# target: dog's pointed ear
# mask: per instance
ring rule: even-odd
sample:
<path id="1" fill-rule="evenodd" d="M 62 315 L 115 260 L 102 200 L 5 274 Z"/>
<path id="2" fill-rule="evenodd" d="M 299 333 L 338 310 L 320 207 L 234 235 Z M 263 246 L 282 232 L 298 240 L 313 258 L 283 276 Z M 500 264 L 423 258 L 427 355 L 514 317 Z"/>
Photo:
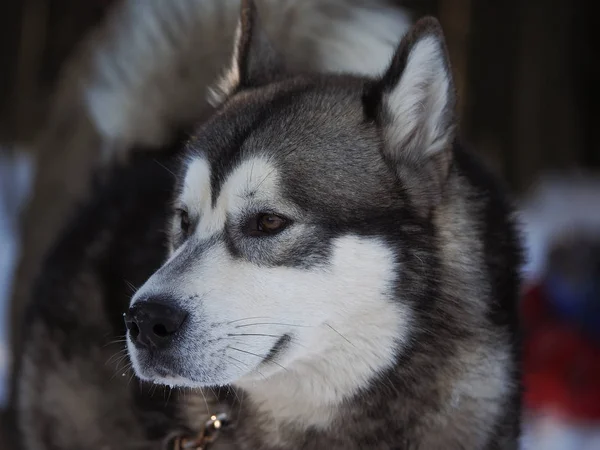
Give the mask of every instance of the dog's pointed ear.
<path id="1" fill-rule="evenodd" d="M 365 106 L 367 114 L 379 121 L 383 129 L 386 153 L 394 161 L 415 167 L 429 167 L 428 173 L 432 170 L 438 171 L 437 177 L 443 178 L 448 167 L 449 158 L 448 153 L 455 137 L 457 123 L 456 110 L 456 95 L 442 29 L 437 19 L 428 17 L 418 21 L 402 40 L 389 67 L 382 77 L 368 88 L 365 97 Z M 431 167 L 433 161 L 436 167 Z"/>
<path id="2" fill-rule="evenodd" d="M 222 78 L 212 90 L 211 103 L 217 105 L 236 92 L 244 89 L 266 85 L 284 71 L 283 59 L 274 49 L 261 25 L 255 2 L 251 0 L 242 0 L 240 17 L 236 32 L 232 61 Z"/>

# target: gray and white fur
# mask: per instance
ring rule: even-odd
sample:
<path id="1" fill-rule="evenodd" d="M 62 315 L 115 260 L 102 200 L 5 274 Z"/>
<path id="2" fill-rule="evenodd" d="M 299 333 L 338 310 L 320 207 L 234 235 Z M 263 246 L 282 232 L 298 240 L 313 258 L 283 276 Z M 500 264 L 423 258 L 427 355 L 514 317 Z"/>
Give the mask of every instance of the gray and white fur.
<path id="1" fill-rule="evenodd" d="M 141 379 L 173 386 L 200 388 L 232 386 L 244 395 L 227 448 L 256 449 L 439 449 L 517 449 L 520 410 L 516 307 L 519 290 L 519 246 L 509 207 L 489 175 L 461 147 L 457 138 L 456 97 L 442 32 L 435 19 L 423 19 L 403 38 L 386 72 L 380 78 L 296 73 L 262 33 L 253 2 L 244 2 L 232 63 L 219 88 L 221 104 L 215 115 L 193 132 L 186 146 L 171 230 L 171 256 L 134 295 L 128 315 L 128 348 L 135 372 Z"/>
<path id="2" fill-rule="evenodd" d="M 54 250 L 39 281 L 27 324 L 28 336 L 23 365 L 20 424 L 27 449 L 124 448 L 160 448 L 175 433 L 195 431 L 211 413 L 228 412 L 233 422 L 212 448 L 265 450 L 320 449 L 517 449 L 520 419 L 517 301 L 519 286 L 520 249 L 510 206 L 494 179 L 459 143 L 452 77 L 441 30 L 435 19 L 422 19 L 400 42 L 386 70 L 365 72 L 344 66 L 339 74 L 323 74 L 299 63 L 269 38 L 269 15 L 246 0 L 243 5 L 231 63 L 213 92 L 217 112 L 193 129 L 175 163 L 167 150 L 148 156 L 137 154 L 83 207 Z M 112 342 L 123 330 L 121 314 L 128 304 L 126 282 L 138 286 L 127 314 L 126 346 L 142 390 L 112 357 L 121 344 Z M 168 227 L 168 250 L 160 231 Z M 158 395 L 151 396 L 153 384 L 180 388 L 158 387 Z"/>
<path id="3" fill-rule="evenodd" d="M 125 0 L 118 3 L 103 23 L 82 43 L 63 69 L 45 125 L 33 145 L 36 162 L 35 186 L 24 217 L 21 258 L 14 292 L 15 317 L 21 317 L 19 310 L 31 302 L 22 327 L 23 344 L 15 342 L 19 358 L 16 374 L 21 434 L 25 448 L 139 448 L 144 445 L 159 446 L 175 430 L 195 430 L 207 405 L 202 395 L 185 392 L 177 404 L 177 392 L 165 394 L 155 386 L 141 388 L 130 377 L 120 340 L 125 331 L 121 315 L 129 303 L 131 284 L 138 286 L 159 266 L 163 256 L 163 216 L 173 189 L 169 173 L 153 159 L 169 167 L 174 134 L 209 116 L 214 109 L 207 101 L 207 91 L 231 57 L 233 35 L 239 13 L 239 0 Z M 315 71 L 350 72 L 374 75 L 382 71 L 409 22 L 406 11 L 385 0 L 261 0 L 257 2 L 273 42 L 299 66 Z M 106 184 L 91 181 L 99 164 L 108 174 Z M 110 168 L 116 159 L 122 163 L 115 170 Z"/>

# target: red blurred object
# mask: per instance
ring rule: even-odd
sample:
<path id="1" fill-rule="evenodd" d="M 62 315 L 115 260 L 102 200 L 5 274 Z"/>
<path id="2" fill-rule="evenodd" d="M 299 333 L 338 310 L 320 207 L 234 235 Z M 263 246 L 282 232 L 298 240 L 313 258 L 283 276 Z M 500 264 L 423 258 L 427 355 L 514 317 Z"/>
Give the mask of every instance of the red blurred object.
<path id="1" fill-rule="evenodd" d="M 600 346 L 589 339 L 573 325 L 566 322 L 554 314 L 541 286 L 537 285 L 527 291 L 522 302 L 522 315 L 524 330 L 524 366 L 525 406 L 531 411 L 551 411 L 562 416 L 566 419 L 578 421 L 600 421 Z"/>

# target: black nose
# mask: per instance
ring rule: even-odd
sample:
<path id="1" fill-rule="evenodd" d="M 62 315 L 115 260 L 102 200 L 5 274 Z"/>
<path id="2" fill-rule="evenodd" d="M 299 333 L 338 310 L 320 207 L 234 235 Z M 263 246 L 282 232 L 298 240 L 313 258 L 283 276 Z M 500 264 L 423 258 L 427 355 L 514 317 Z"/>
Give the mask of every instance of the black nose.
<path id="1" fill-rule="evenodd" d="M 151 348 L 159 348 L 164 347 L 170 343 L 173 336 L 181 327 L 187 315 L 184 311 L 167 305 L 163 302 L 155 301 L 151 300 L 138 303 L 129 309 L 128 313 L 125 316 L 125 322 L 132 341 L 136 346 Z"/>

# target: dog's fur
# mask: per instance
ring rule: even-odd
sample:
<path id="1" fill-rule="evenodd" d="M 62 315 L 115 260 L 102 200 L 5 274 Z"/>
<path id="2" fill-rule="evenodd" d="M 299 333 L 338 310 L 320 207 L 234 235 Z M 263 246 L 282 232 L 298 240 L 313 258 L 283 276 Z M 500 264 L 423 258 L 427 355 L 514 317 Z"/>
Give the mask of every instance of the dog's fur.
<path id="1" fill-rule="evenodd" d="M 106 261 L 129 238 L 131 249 L 149 244 L 137 228 L 128 237 L 115 231 L 128 226 L 126 209 L 144 208 L 134 189 L 170 189 L 169 180 L 154 175 L 168 173 L 153 162 L 141 163 L 137 158 L 108 179 L 108 188 L 99 182 L 90 190 L 90 175 L 99 163 L 109 168 L 115 160 L 127 161 L 140 149 L 155 148 L 155 155 L 143 154 L 142 161 L 165 157 L 164 145 L 173 141 L 173 133 L 205 118 L 214 110 L 206 100 L 207 88 L 217 78 L 230 57 L 240 0 L 123 0 L 100 27 L 92 33 L 64 68 L 47 122 L 33 146 L 36 158 L 35 185 L 23 222 L 21 259 L 15 285 L 13 318 L 18 319 L 29 298 L 42 259 L 66 221 L 70 230 L 79 230 L 81 247 L 95 240 L 95 235 L 111 236 L 94 247 L 93 259 Z M 60 324 L 47 317 L 44 305 L 52 304 L 56 311 L 95 308 L 114 301 L 121 313 L 127 307 L 130 291 L 124 280 L 140 285 L 162 261 L 160 233 L 152 229 L 154 265 L 139 267 L 136 256 L 122 255 L 120 268 L 99 275 L 97 265 L 88 252 L 70 254 L 73 237 L 66 237 L 52 251 L 51 262 L 45 264 L 36 294 L 22 333 L 28 342 L 23 350 L 18 333 L 12 346 L 21 357 L 14 375 L 19 384 L 20 422 L 27 448 L 80 448 L 82 443 L 91 448 L 139 448 L 133 436 L 147 435 L 148 430 L 161 429 L 152 425 L 154 419 L 123 424 L 124 434 L 116 433 L 116 422 L 107 410 L 131 411 L 128 390 L 120 377 L 107 381 L 123 363 L 113 357 L 120 346 L 103 346 L 116 339 L 113 333 L 124 334 L 122 319 L 112 322 L 110 317 L 97 316 L 94 330 L 84 326 L 86 338 L 77 355 L 68 349 L 77 342 L 59 344 L 53 336 L 61 333 Z M 315 71 L 350 72 L 374 75 L 382 71 L 409 22 L 406 12 L 386 0 L 261 0 L 257 2 L 273 42 L 299 66 Z M 185 409 L 191 420 L 177 420 L 177 427 L 197 427 L 202 420 L 192 407 Z M 62 285 L 46 283 L 49 266 L 64 272 Z M 43 384 L 53 376 L 71 380 L 49 392 Z M 202 396 L 185 393 L 186 405 L 197 403 L 204 414 L 206 404 Z M 74 203 L 91 193 L 91 204 L 73 214 Z M 131 178 L 130 184 L 117 196 L 121 177 Z M 76 289 L 71 287 L 81 278 L 97 281 Z M 159 406 L 166 401 L 159 391 L 153 397 Z M 106 406 L 100 405 L 84 393 L 106 400 Z M 79 382 L 69 379 L 65 373 L 79 373 Z M 44 402 L 41 397 L 54 394 L 56 401 Z M 131 395 L 138 395 L 137 383 L 131 383 Z M 114 215 L 111 223 L 103 222 L 108 213 Z M 147 402 L 147 390 L 137 401 Z M 122 296 L 115 299 L 108 297 L 115 291 Z M 38 329 L 36 337 L 30 334 L 33 328 Z M 164 187 L 154 187 L 161 179 Z M 131 445 L 123 440 L 131 435 Z M 161 433 L 151 431 L 152 439 Z M 172 405 L 175 392 L 168 399 Z"/>
<path id="2" fill-rule="evenodd" d="M 134 157 L 131 167 L 117 169 L 105 188 L 97 188 L 94 198 L 77 211 L 77 220 L 66 229 L 47 260 L 42 276 L 37 285 L 24 325 L 25 347 L 19 384 L 19 424 L 25 449 L 124 448 L 160 448 L 159 443 L 167 431 L 185 423 L 164 423 L 174 402 L 167 399 L 160 390 L 151 396 L 147 387 L 131 381 L 122 349 L 123 327 L 121 313 L 131 294 L 131 286 L 139 283 L 161 262 L 164 237 L 163 230 L 168 202 L 171 196 L 172 175 L 159 164 L 168 164 L 164 157 L 156 162 L 149 155 Z"/>
<path id="3" fill-rule="evenodd" d="M 136 162 L 111 185 L 87 206 L 50 259 L 32 311 L 22 385 L 21 426 L 29 448 L 132 448 L 175 431 L 200 425 L 208 412 L 228 411 L 234 426 L 226 430 L 214 449 L 517 449 L 520 415 L 517 306 L 520 254 L 510 206 L 490 175 L 458 144 L 454 89 L 440 26 L 432 19 L 421 20 L 401 42 L 387 71 L 380 77 L 303 74 L 279 55 L 263 34 L 251 1 L 244 3 L 231 66 L 216 90 L 217 113 L 191 134 L 177 178 L 176 213 L 171 220 L 168 259 L 133 296 L 133 309 L 158 301 L 184 311 L 188 317 L 168 348 L 158 352 L 126 341 L 136 374 L 148 382 L 196 388 L 225 386 L 224 394 L 208 395 L 204 416 L 197 393 L 186 399 L 178 391 L 167 409 L 127 386 L 127 381 L 106 376 L 117 368 L 98 364 L 112 351 L 99 342 L 119 332 L 116 325 L 125 295 L 123 278 L 136 285 L 156 267 L 165 250 L 159 233 L 173 181 L 168 171 L 155 173 L 158 165 Z M 275 235 L 256 233 L 257 216 L 264 213 L 285 216 L 287 226 Z M 189 231 L 181 227 L 182 213 L 190 217 Z"/>
<path id="4" fill-rule="evenodd" d="M 35 176 L 30 200 L 22 220 L 21 258 L 14 283 L 12 322 L 19 323 L 44 256 L 71 215 L 75 204 L 89 196 L 92 174 L 112 164 L 115 160 L 124 161 L 137 149 L 157 149 L 171 144 L 174 134 L 210 115 L 214 109 L 207 101 L 206 92 L 230 58 L 240 0 L 124 0 L 117 2 L 105 21 L 84 40 L 62 71 L 45 125 L 28 148 L 35 156 Z M 384 69 L 397 41 L 410 24 L 406 11 L 387 0 L 258 0 L 257 4 L 265 18 L 269 35 L 283 53 L 290 56 L 294 65 L 316 71 L 350 72 L 375 75 Z M 12 341 L 15 353 L 20 354 L 20 327 L 14 326 Z"/>
<path id="5" fill-rule="evenodd" d="M 515 350 L 519 252 L 510 209 L 475 162 L 463 152 L 456 139 L 455 94 L 441 30 L 433 19 L 423 20 L 403 39 L 386 73 L 376 81 L 353 76 L 291 75 L 260 29 L 252 2 L 244 3 L 232 64 L 220 87 L 221 109 L 188 142 L 176 203 L 180 213 L 172 221 L 170 258 L 132 298 L 132 312 L 156 301 L 186 313 L 187 319 L 165 348 L 140 347 L 130 335 L 127 344 L 137 376 L 148 381 L 196 388 L 233 385 L 249 397 L 238 417 L 234 438 L 240 448 L 366 448 L 442 448 L 510 448 L 516 446 L 518 431 L 518 362 Z M 289 224 L 278 234 L 260 234 L 256 224 L 265 213 L 284 217 Z M 189 230 L 181 226 L 182 214 L 189 218 Z"/>

